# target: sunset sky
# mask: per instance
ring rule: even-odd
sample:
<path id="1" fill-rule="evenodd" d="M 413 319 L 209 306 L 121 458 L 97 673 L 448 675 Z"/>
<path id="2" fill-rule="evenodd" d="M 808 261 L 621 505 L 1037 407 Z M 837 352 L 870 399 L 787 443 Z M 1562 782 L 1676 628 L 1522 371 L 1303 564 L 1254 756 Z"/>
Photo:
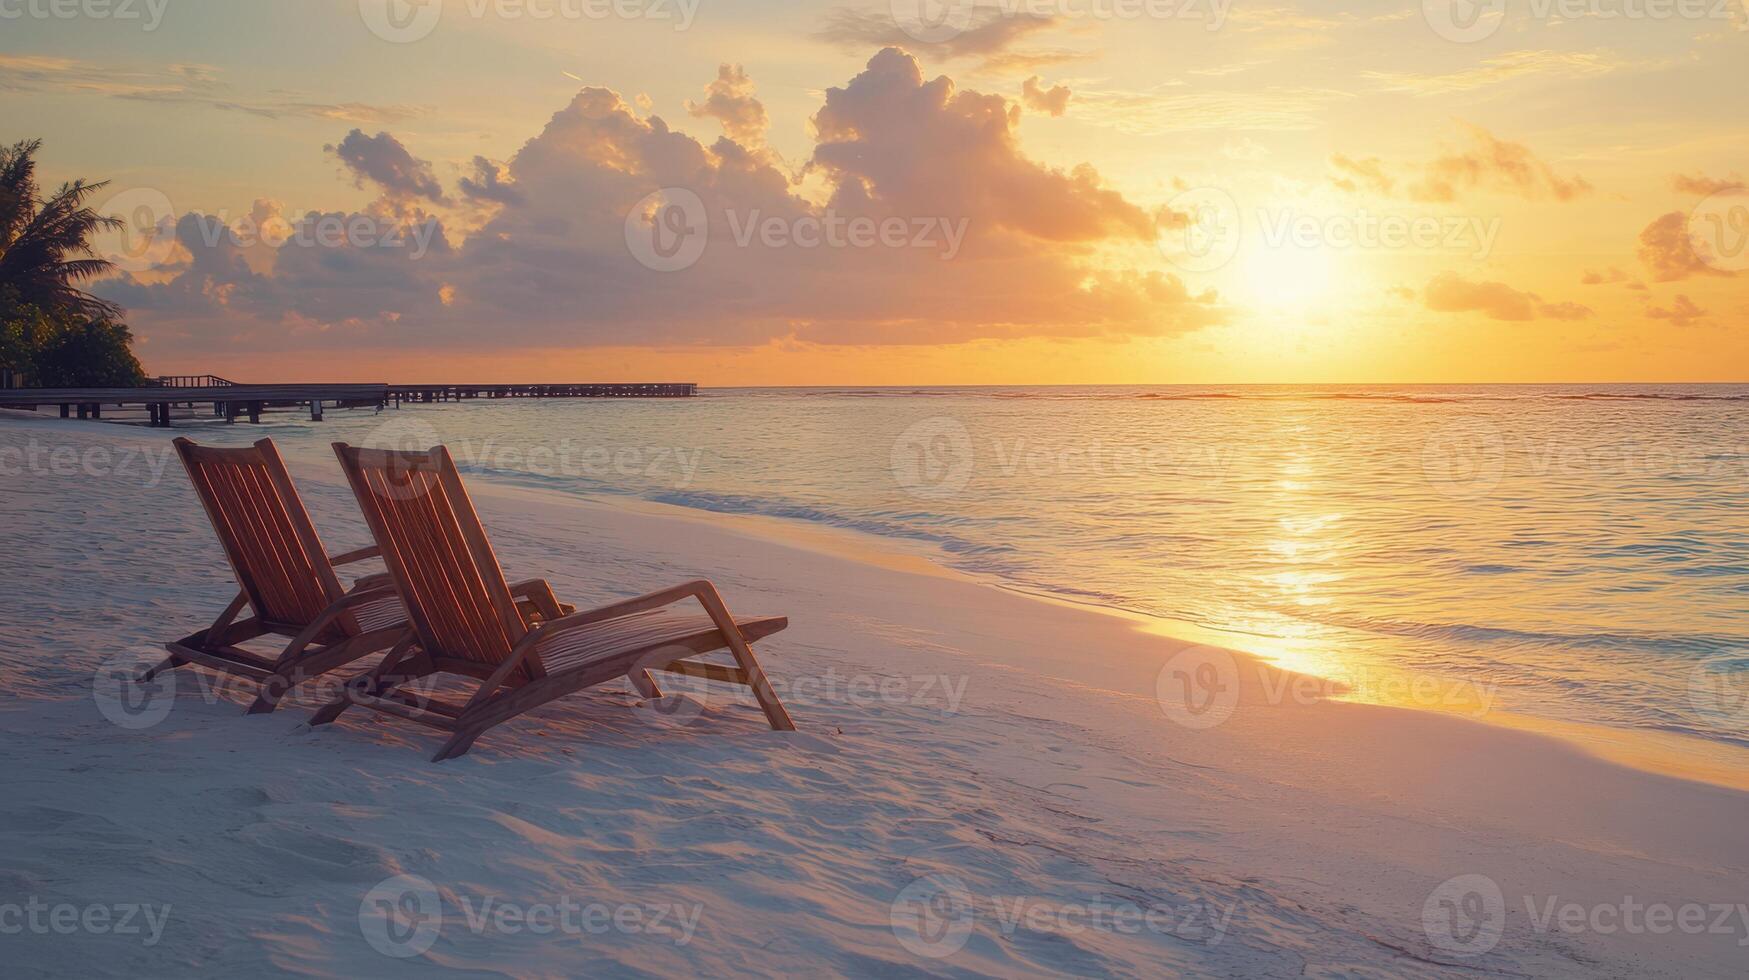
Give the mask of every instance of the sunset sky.
<path id="1" fill-rule="evenodd" d="M 95 290 L 126 305 L 150 373 L 208 372 L 246 381 L 696 380 L 710 385 L 829 384 L 1738 380 L 1749 378 L 1749 159 L 1749 31 L 1742 0 L 1615 0 L 1446 8 L 1443 1 L 1283 5 L 1205 0 L 1044 0 L 946 9 L 935 26 L 915 22 L 912 0 L 858 7 L 790 0 L 616 0 L 536 0 L 135 1 L 104 16 L 40 17 L 48 1 L 0 2 L 0 139 L 43 138 L 42 177 L 112 179 L 100 201 L 137 225 L 108 243 L 127 271 Z M 634 239 L 696 206 L 708 228 L 684 268 L 654 268 Z M 800 245 L 827 218 L 906 230 L 887 240 Z"/>

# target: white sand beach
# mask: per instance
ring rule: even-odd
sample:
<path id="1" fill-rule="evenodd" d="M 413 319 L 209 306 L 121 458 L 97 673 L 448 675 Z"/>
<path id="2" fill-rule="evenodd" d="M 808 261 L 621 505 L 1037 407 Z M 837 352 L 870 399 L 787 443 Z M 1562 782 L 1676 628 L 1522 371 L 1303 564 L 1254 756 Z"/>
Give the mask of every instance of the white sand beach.
<path id="1" fill-rule="evenodd" d="M 1062 976 L 1742 976 L 1749 966 L 1749 794 L 1622 767 L 1539 734 L 1423 711 L 1282 695 L 1291 679 L 1243 654 L 1228 660 L 1124 617 L 1023 596 L 848 537 L 828 543 L 748 521 L 597 503 L 468 481 L 510 578 L 548 577 L 565 600 L 587 607 L 700 576 L 714 580 L 736 613 L 788 615 L 792 625 L 759 650 L 801 731 L 772 733 L 749 698 L 677 680 L 661 703 L 644 705 L 624 683 L 566 699 L 486 734 L 468 757 L 433 765 L 434 734 L 360 711 L 311 731 L 306 704 L 245 718 L 248 689 L 190 669 L 173 674 L 176 695 L 130 711 L 105 667 L 155 660 L 163 642 L 206 624 L 235 587 L 164 432 L 92 423 L 0 418 L 0 525 L 5 529 L 0 702 L 0 944 L 7 976 L 416 975 L 439 969 L 490 976 L 819 975 Z M 337 553 L 369 541 L 333 459 L 289 460 L 328 549 Z M 1186 707 L 1175 692 L 1200 669 L 1238 682 L 1232 701 Z"/>

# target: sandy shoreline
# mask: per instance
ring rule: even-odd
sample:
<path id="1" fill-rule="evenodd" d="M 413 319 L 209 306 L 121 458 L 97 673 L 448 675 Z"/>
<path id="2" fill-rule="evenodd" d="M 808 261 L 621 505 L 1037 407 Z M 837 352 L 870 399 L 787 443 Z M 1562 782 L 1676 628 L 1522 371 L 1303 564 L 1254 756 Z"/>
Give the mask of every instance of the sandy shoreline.
<path id="1" fill-rule="evenodd" d="M 92 697 L 93 674 L 116 657 L 146 657 L 163 639 L 209 618 L 230 594 L 217 548 L 175 463 L 151 476 L 169 435 L 114 426 L 0 418 L 0 452 L 36 440 L 79 462 L 0 471 L 0 515 L 9 536 L 1 736 L 15 789 L 0 806 L 0 924 L 26 922 L 7 942 L 10 968 L 25 974 L 151 975 L 275 968 L 304 973 L 411 973 L 437 966 L 512 974 L 822 971 L 1016 975 L 1740 975 L 1749 957 L 1749 794 L 1617 766 L 1541 735 L 1430 712 L 1296 696 L 1299 681 L 1254 659 L 1157 635 L 1127 618 L 1028 597 L 893 556 L 857 561 L 834 543 L 761 532 L 754 522 L 687 517 L 470 483 L 511 577 L 546 575 L 569 601 L 590 605 L 692 577 L 712 577 L 737 612 L 790 615 L 793 626 L 760 649 L 802 732 L 772 735 L 747 699 L 700 691 L 645 707 L 625 688 L 572 699 L 491 733 L 463 760 L 432 767 L 428 734 L 354 716 L 312 733 L 297 706 L 267 718 L 243 718 L 239 691 L 213 693 L 185 673 L 169 714 L 146 728 L 113 724 Z M 436 888 L 442 920 L 422 958 L 383 955 L 359 912 L 374 888 L 407 874 Z M 66 935 L 5 914 L 34 900 L 45 905 L 170 907 L 157 942 L 83 926 Z M 294 458 L 291 465 L 331 551 L 366 539 L 332 461 Z M 526 922 L 572 907 L 607 909 L 610 926 L 534 930 Z M 914 912 L 939 911 L 919 932 Z"/>

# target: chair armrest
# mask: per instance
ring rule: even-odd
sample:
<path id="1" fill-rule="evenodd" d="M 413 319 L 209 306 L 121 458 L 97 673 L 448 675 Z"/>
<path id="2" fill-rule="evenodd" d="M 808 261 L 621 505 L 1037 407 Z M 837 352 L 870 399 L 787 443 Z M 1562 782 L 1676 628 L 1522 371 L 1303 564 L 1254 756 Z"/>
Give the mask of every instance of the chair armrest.
<path id="1" fill-rule="evenodd" d="M 670 605 L 688 598 L 698 598 L 710 610 L 704 599 L 705 594 L 714 594 L 714 587 L 707 581 L 700 580 L 584 611 L 572 613 L 545 623 L 523 640 L 523 644 L 530 645 L 547 636 Z"/>
<path id="2" fill-rule="evenodd" d="M 375 557 L 380 557 L 381 551 L 379 546 L 373 545 L 329 558 L 331 565 L 338 566 L 349 564 Z"/>
<path id="3" fill-rule="evenodd" d="M 526 601 L 533 605 L 547 621 L 556 620 L 575 611 L 575 608 L 559 602 L 549 583 L 542 579 L 533 579 L 509 585 L 509 590 L 513 598 Z"/>
<path id="4" fill-rule="evenodd" d="M 348 593 L 328 606 L 301 632 L 297 635 L 279 657 L 277 663 L 288 664 L 294 661 L 310 643 L 347 610 L 361 604 L 396 596 L 396 590 L 390 586 L 362 589 Z"/>
<path id="5" fill-rule="evenodd" d="M 570 614 L 537 625 L 528 631 L 494 672 L 478 690 L 464 708 L 464 712 L 485 701 L 499 687 L 528 659 L 539 644 L 554 635 L 617 618 L 670 605 L 688 598 L 697 598 L 721 629 L 724 624 L 713 606 L 713 600 L 720 606 L 713 584 L 700 580 L 589 610 Z M 734 624 L 730 618 L 726 627 L 733 630 Z"/>

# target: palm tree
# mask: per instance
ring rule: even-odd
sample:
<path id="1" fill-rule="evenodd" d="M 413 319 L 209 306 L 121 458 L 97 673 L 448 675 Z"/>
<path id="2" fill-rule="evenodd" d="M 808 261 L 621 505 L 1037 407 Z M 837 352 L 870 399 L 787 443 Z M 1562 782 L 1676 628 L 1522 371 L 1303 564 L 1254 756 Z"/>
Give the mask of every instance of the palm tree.
<path id="1" fill-rule="evenodd" d="M 85 205 L 88 198 L 109 183 L 77 180 L 62 185 L 53 197 L 39 201 L 35 175 L 35 155 L 42 141 L 28 140 L 0 149 L 0 290 L 10 290 L 13 300 L 49 311 L 95 318 L 115 318 L 121 315 L 120 307 L 84 292 L 79 285 L 112 271 L 113 264 L 97 256 L 90 243 L 93 233 L 124 228 L 122 219 L 103 216 Z"/>

